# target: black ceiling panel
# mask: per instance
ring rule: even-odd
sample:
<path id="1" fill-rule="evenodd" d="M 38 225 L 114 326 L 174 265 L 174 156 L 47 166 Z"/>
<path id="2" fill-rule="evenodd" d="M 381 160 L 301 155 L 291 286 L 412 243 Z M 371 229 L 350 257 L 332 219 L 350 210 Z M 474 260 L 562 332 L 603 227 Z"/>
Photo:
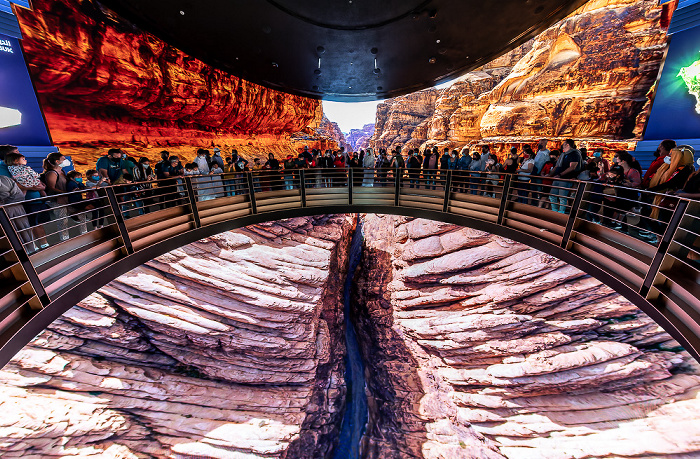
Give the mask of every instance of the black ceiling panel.
<path id="1" fill-rule="evenodd" d="M 286 92 L 337 101 L 361 101 L 387 98 L 430 87 L 480 66 L 521 44 L 583 4 L 585 0 L 164 0 L 100 0 L 104 4 L 138 26 L 206 63 L 253 82 Z"/>

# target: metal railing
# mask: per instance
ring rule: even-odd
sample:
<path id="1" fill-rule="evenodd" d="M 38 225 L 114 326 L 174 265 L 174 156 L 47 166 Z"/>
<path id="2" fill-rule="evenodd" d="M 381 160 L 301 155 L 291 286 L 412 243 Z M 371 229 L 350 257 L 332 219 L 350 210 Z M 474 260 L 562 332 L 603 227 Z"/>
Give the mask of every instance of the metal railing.
<path id="1" fill-rule="evenodd" d="M 697 359 L 700 355 L 700 201 L 598 183 L 484 172 L 375 169 L 306 169 L 245 172 L 203 176 L 190 176 L 86 190 L 0 206 L 0 367 L 45 327 L 80 300 L 128 270 L 174 248 L 221 231 L 263 221 L 324 213 L 377 212 L 429 218 L 481 229 L 514 239 L 553 255 L 600 279 L 637 305 L 661 325 Z"/>

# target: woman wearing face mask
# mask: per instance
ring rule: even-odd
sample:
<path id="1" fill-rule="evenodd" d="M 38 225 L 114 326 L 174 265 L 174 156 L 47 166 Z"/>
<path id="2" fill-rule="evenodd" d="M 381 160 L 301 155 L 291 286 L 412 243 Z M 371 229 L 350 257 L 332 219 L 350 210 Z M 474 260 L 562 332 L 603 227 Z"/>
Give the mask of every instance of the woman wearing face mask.
<path id="1" fill-rule="evenodd" d="M 61 153 L 50 153 L 43 162 L 43 176 L 47 195 L 58 195 L 66 193 L 68 180 L 62 168 L 70 166 L 70 162 Z M 47 205 L 53 209 L 54 216 L 59 229 L 60 240 L 63 242 L 69 239 L 69 234 L 68 229 L 69 225 L 68 218 L 68 210 L 69 202 L 67 196 L 60 196 L 48 200 Z"/>

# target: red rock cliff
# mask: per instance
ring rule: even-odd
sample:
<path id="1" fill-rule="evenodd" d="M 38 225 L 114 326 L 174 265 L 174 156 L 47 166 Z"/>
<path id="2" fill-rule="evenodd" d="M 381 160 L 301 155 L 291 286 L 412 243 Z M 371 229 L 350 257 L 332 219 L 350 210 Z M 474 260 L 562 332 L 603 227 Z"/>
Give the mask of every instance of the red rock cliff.
<path id="1" fill-rule="evenodd" d="M 300 146 L 289 137 L 297 132 L 307 134 L 303 141 L 313 146 L 324 141 L 310 127 L 319 123 L 322 115 L 319 101 L 267 89 L 211 67 L 185 54 L 151 35 L 138 30 L 92 0 L 34 0 L 33 11 L 17 10 L 24 37 L 22 44 L 54 142 L 68 152 L 90 162 L 103 153 L 106 146 L 123 146 L 156 157 L 158 152 L 165 148 L 190 158 L 197 147 L 238 148 L 241 153 L 248 154 L 261 150 L 282 155 Z"/>
<path id="2" fill-rule="evenodd" d="M 399 98 L 390 100 L 378 108 L 374 139 L 377 146 L 404 145 L 408 148 L 432 146 L 459 148 L 464 145 L 479 143 L 498 144 L 497 151 L 513 143 L 536 140 L 542 137 L 557 139 L 569 137 L 588 140 L 591 146 L 600 141 L 631 140 L 639 138 L 647 118 L 649 107 L 647 95 L 657 76 L 666 46 L 666 29 L 672 5 L 658 6 L 657 0 L 592 0 L 587 4 L 534 39 L 482 68 L 461 77 L 449 87 L 440 92 L 432 107 L 427 107 L 425 97 L 414 96 L 416 101 Z M 415 111 L 419 105 L 421 113 L 433 112 L 417 125 L 414 119 L 396 123 L 386 123 L 392 116 L 390 107 L 396 107 L 396 113 Z M 397 134 L 403 130 L 411 132 L 410 140 Z M 388 143 L 379 139 L 398 139 Z"/>

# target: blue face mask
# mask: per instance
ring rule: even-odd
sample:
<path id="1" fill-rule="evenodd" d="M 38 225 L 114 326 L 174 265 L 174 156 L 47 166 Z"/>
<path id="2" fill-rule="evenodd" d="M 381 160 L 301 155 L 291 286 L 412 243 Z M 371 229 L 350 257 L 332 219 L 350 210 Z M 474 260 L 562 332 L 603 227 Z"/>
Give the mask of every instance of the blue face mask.
<path id="1" fill-rule="evenodd" d="M 76 182 L 81 183 L 83 182 L 83 178 L 81 177 L 76 177 L 75 180 Z"/>
<path id="2" fill-rule="evenodd" d="M 99 180 L 99 176 L 98 175 L 94 175 L 90 177 L 92 181 L 97 181 Z"/>
<path id="3" fill-rule="evenodd" d="M 603 155 L 602 154 L 601 152 L 595 152 L 594 155 L 594 157 L 599 158 Z"/>

